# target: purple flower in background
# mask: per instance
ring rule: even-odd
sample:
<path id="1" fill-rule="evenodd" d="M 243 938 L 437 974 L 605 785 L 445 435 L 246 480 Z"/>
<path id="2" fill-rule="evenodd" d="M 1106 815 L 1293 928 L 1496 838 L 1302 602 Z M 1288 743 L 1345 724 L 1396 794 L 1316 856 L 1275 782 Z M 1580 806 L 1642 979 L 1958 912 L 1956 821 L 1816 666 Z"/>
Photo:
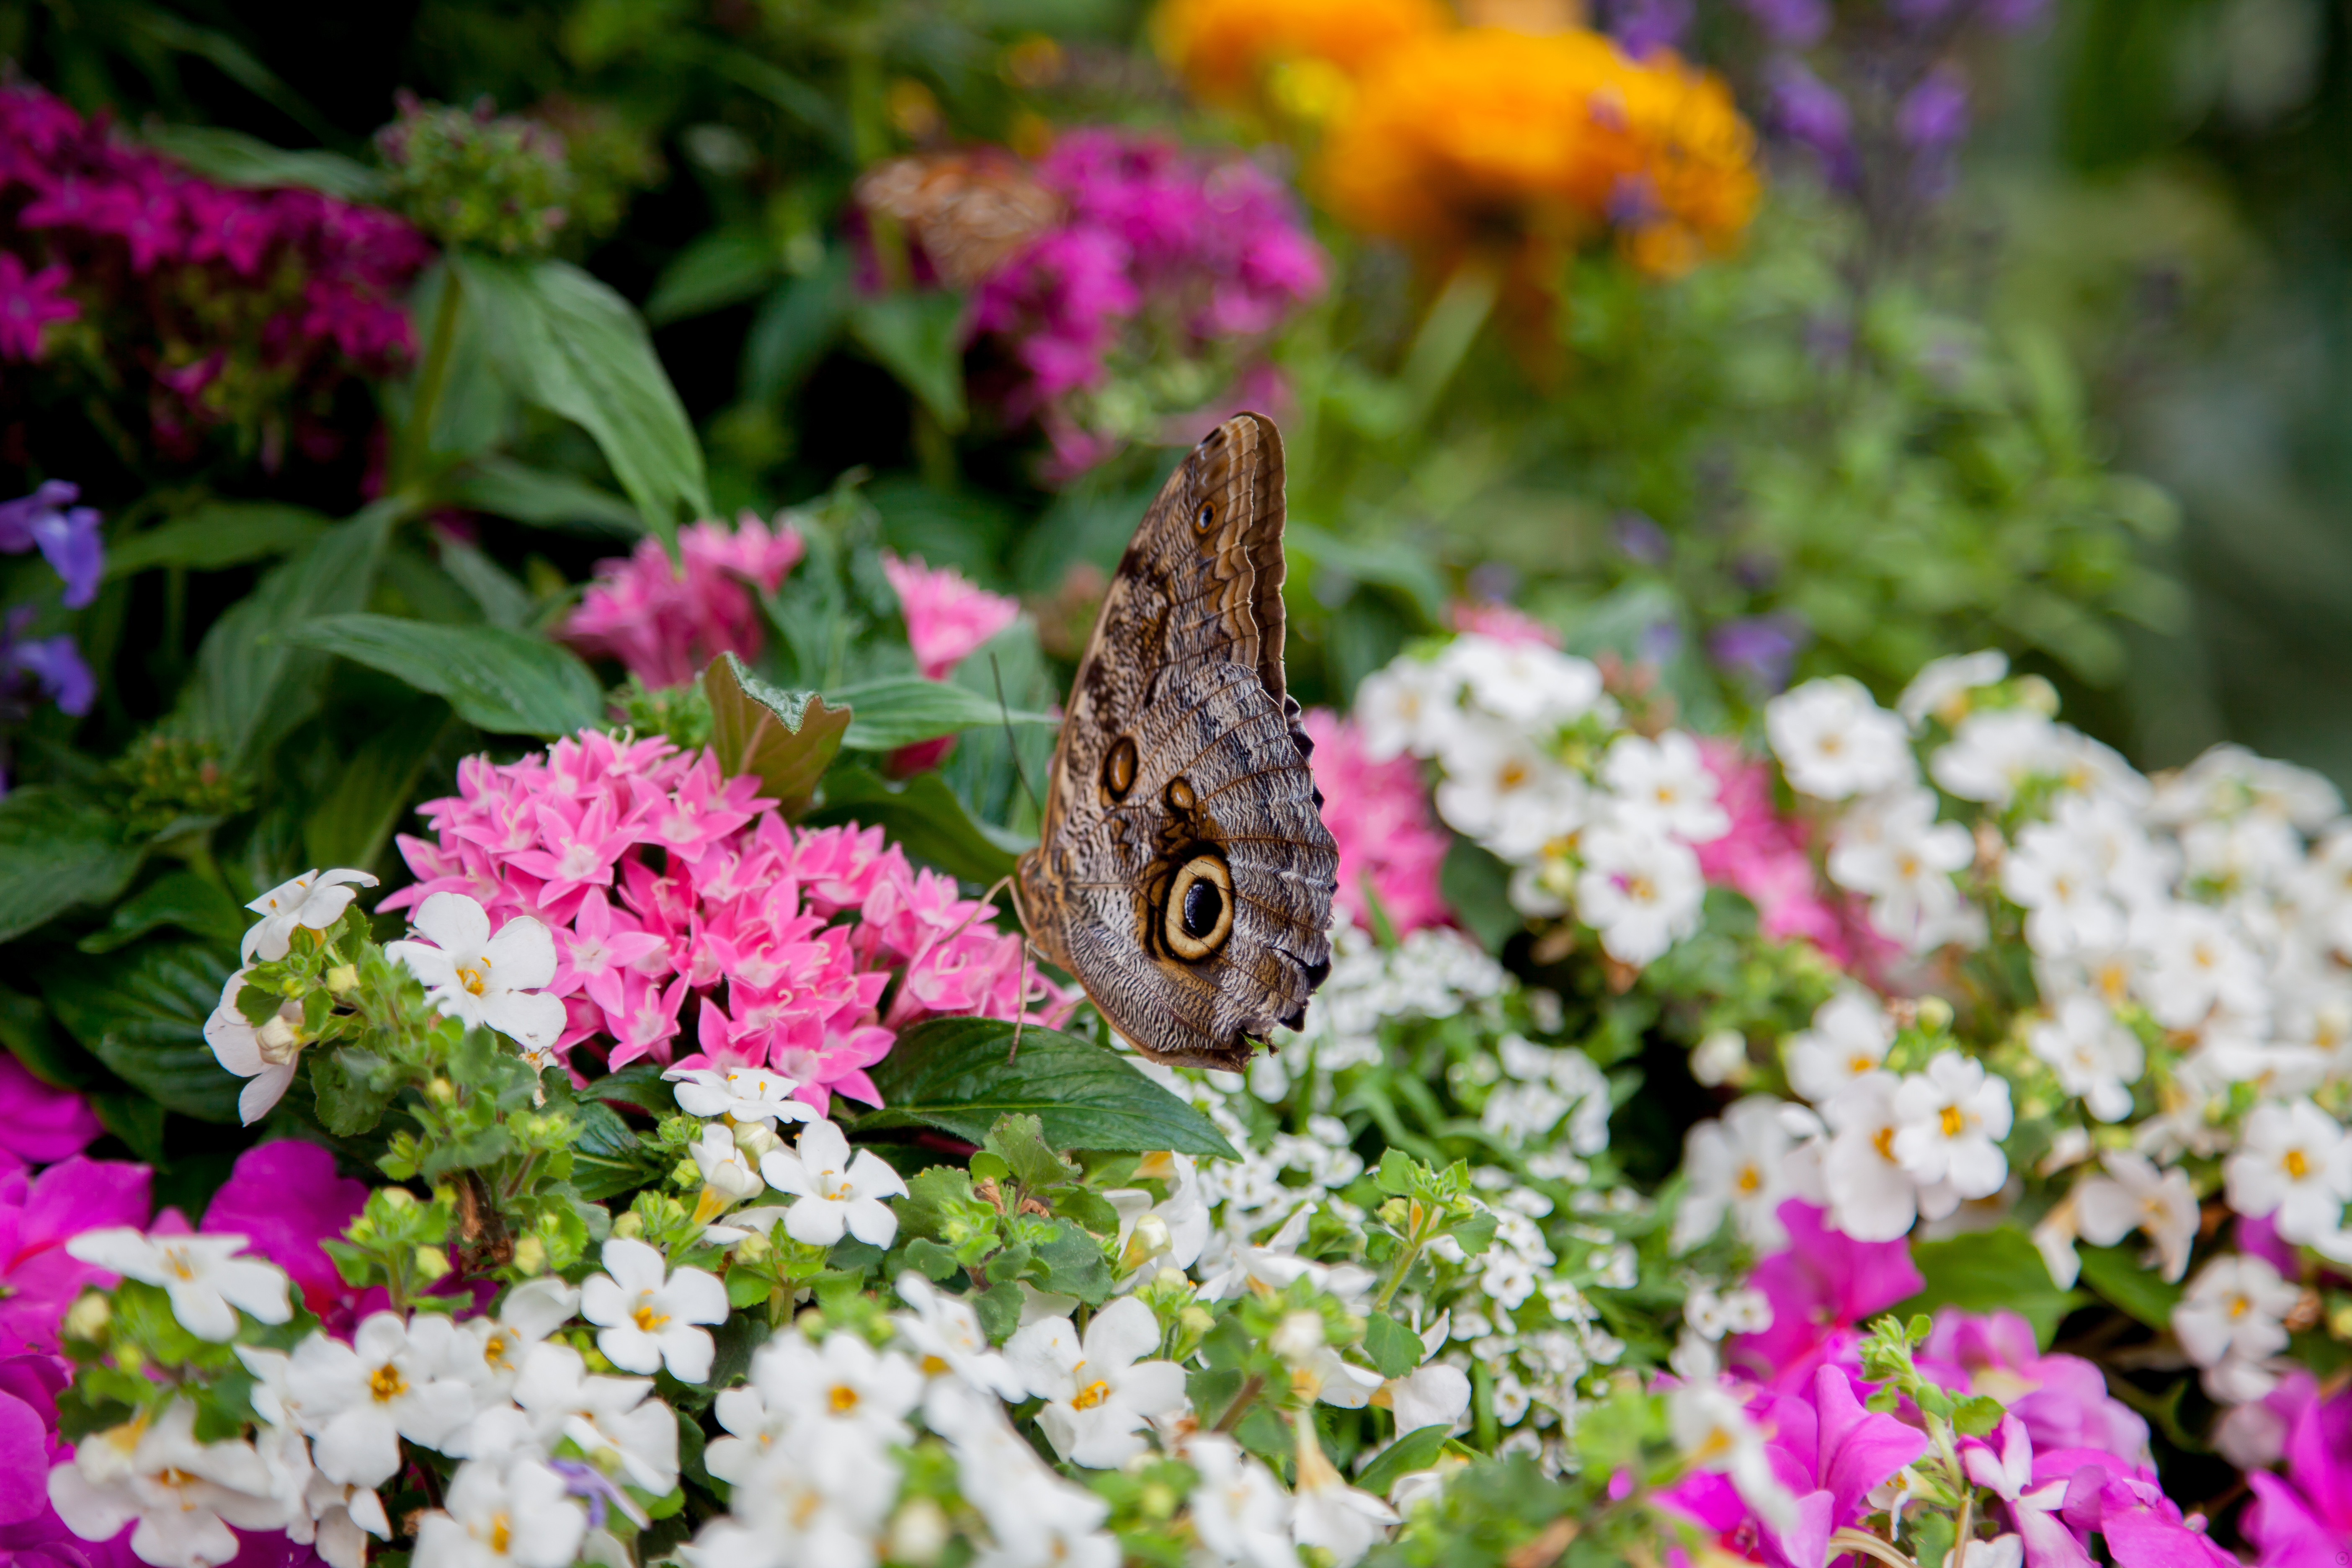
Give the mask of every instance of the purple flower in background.
<path id="1" fill-rule="evenodd" d="M 1770 72 L 1771 115 L 1781 134 L 1815 153 L 1822 163 L 1825 177 L 1841 185 L 1851 184 L 1853 168 L 1850 115 L 1843 97 L 1799 61 L 1783 58 Z"/>
<path id="2" fill-rule="evenodd" d="M 1905 142 L 1924 153 L 1940 153 L 1953 145 L 1965 134 L 1969 123 L 1969 104 L 1967 85 L 1958 71 L 1946 65 L 1932 69 L 1904 99 L 1897 111 L 1897 131 Z"/>
<path id="3" fill-rule="evenodd" d="M 1656 50 L 1678 48 L 1693 17 L 1690 0 L 1619 0 L 1608 15 L 1608 30 L 1618 41 L 1624 53 L 1637 60 Z"/>
<path id="4" fill-rule="evenodd" d="M 68 608 L 81 608 L 94 600 L 103 574 L 103 546 L 100 532 L 100 515 L 94 509 L 70 506 L 79 494 L 77 485 L 52 479 L 42 483 L 32 494 L 0 505 L 0 552 L 20 553 L 37 547 L 66 584 L 65 604 Z"/>
<path id="5" fill-rule="evenodd" d="M 1830 17 L 1826 0 L 1742 0 L 1743 7 L 1777 44 L 1801 48 L 1818 41 L 1827 32 Z"/>
<path id="6" fill-rule="evenodd" d="M 1709 657 L 1723 670 L 1746 678 L 1766 692 L 1777 693 L 1787 686 L 1797 653 L 1810 635 L 1801 617 L 1784 611 L 1725 622 L 1710 632 L 1706 639 Z"/>
<path id="7" fill-rule="evenodd" d="M 1666 563 L 1672 550 L 1670 538 L 1655 521 L 1638 510 L 1629 510 L 1617 513 L 1612 523 L 1612 537 L 1617 548 L 1630 560 L 1644 566 L 1660 567 Z"/>
<path id="8" fill-rule="evenodd" d="M 44 1165 L 79 1153 L 103 1131 L 99 1119 L 78 1092 L 44 1084 L 10 1054 L 0 1050 L 0 1157 Z"/>
<path id="9" fill-rule="evenodd" d="M 24 606 L 12 611 L 0 627 L 0 720 L 23 717 L 11 710 L 30 707 L 26 688 L 76 718 L 87 713 L 94 702 L 97 680 L 70 637 L 63 634 L 43 639 L 26 639 L 21 634 L 35 614 L 31 607 Z"/>
<path id="10" fill-rule="evenodd" d="M 1987 0 L 1981 14 L 1990 25 L 1999 29 L 2013 31 L 2022 30 L 2039 22 L 2047 11 L 2049 0 Z"/>

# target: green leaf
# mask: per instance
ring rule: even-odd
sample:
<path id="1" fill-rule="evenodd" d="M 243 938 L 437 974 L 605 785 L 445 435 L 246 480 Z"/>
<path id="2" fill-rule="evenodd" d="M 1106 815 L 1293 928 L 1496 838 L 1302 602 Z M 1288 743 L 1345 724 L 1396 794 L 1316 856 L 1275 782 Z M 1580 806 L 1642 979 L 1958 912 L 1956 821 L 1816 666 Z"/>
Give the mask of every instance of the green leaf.
<path id="1" fill-rule="evenodd" d="M 846 706 L 854 716 L 842 746 L 847 750 L 884 752 L 938 737 L 1003 723 L 1053 725 L 1059 721 L 1051 714 L 1003 709 L 995 700 L 961 686 L 908 675 L 869 681 L 838 690 L 826 699 L 835 706 Z"/>
<path id="2" fill-rule="evenodd" d="M 126 1083 L 170 1110 L 215 1122 L 236 1122 L 242 1081 L 221 1066 L 203 1038 L 203 1025 L 216 1005 L 232 964 L 202 942 L 173 941 L 147 942 L 121 956 L 59 955 L 44 964 L 39 979 L 45 997 L 62 1026 Z"/>
<path id="3" fill-rule="evenodd" d="M 219 743 L 231 768 L 250 767 L 317 709 L 329 658 L 277 634 L 317 617 L 358 611 L 367 600 L 391 523 L 403 509 L 399 502 L 379 502 L 331 528 L 290 560 L 265 574 L 253 592 L 220 616 L 198 648 L 194 677 L 188 685 L 175 722 Z"/>
<path id="4" fill-rule="evenodd" d="M 216 570 L 290 552 L 316 541 L 332 524 L 327 517 L 308 509 L 276 502 L 208 502 L 163 525 L 108 545 L 104 574 L 110 580 L 128 577 L 150 569 L 171 566 L 199 570 Z"/>
<path id="5" fill-rule="evenodd" d="M 833 826 L 853 821 L 865 826 L 882 826 L 911 858 L 963 880 L 987 886 L 1013 871 L 1016 852 L 1034 844 L 1034 836 L 1016 835 L 975 820 L 937 773 L 926 772 L 898 784 L 861 767 L 839 763 L 823 780 L 822 803 L 804 816 L 809 826 Z"/>
<path id="6" fill-rule="evenodd" d="M 784 395 L 796 386 L 837 339 L 853 295 L 850 247 L 835 247 L 814 272 L 781 282 L 763 300 L 744 340 L 740 378 L 741 396 L 748 402 L 763 405 Z"/>
<path id="7" fill-rule="evenodd" d="M 2140 1262 L 2138 1248 L 2077 1246 L 2081 1282 L 2139 1322 L 2161 1331 L 2169 1330 L 2173 1308 L 2182 1297 L 2182 1288 Z"/>
<path id="8" fill-rule="evenodd" d="M 1423 1363 L 1425 1348 L 1421 1340 L 1411 1329 L 1385 1311 L 1372 1310 L 1366 1316 L 1363 1350 L 1374 1367 L 1385 1379 L 1406 1376 Z"/>
<path id="9" fill-rule="evenodd" d="M 1000 1118 L 991 1128 L 983 1142 L 984 1151 L 1003 1164 L 1006 1174 L 1032 1191 L 1068 1184 L 1077 1179 L 1080 1173 L 1045 1140 L 1040 1119 L 1031 1115 L 1007 1115 Z"/>
<path id="10" fill-rule="evenodd" d="M 301 826 L 307 860 L 319 866 L 365 868 L 374 865 L 417 791 L 417 782 L 449 721 L 447 710 L 437 700 L 424 698 L 382 715 L 383 721 L 352 755 L 326 794 L 318 799 Z"/>
<path id="11" fill-rule="evenodd" d="M 857 300 L 846 312 L 850 336 L 908 389 L 950 435 L 961 431 L 969 419 L 963 383 L 962 351 L 963 298 L 959 294 L 942 291 L 897 293 Z"/>
<path id="12" fill-rule="evenodd" d="M 527 629 L 535 605 L 530 590 L 481 550 L 450 536 L 438 540 L 439 565 L 479 607 L 485 622 L 513 630 Z"/>
<path id="13" fill-rule="evenodd" d="M 665 1163 L 658 1156 L 645 1150 L 637 1134 L 618 1114 L 598 1100 L 581 1100 L 573 1109 L 581 1128 L 573 1148 L 572 1180 L 582 1197 L 590 1202 L 602 1202 L 658 1179 Z"/>
<path id="14" fill-rule="evenodd" d="M 206 939 L 228 953 L 237 951 L 243 933 L 255 917 L 239 908 L 226 892 L 188 869 L 172 869 L 113 909 L 108 925 L 83 938 L 78 945 L 84 953 L 100 954 L 113 952 L 163 926 L 171 925 Z"/>
<path id="15" fill-rule="evenodd" d="M 2047 1348 L 2060 1321 L 2070 1311 L 2091 1301 L 2088 1294 L 2057 1288 L 2032 1239 L 2014 1226 L 2003 1226 L 1935 1241 L 1913 1242 L 1910 1256 L 1927 1282 L 1924 1290 L 1891 1310 L 1905 1318 L 1948 1305 L 1976 1313 L 2005 1309 L 2020 1313 L 2032 1324 L 2041 1346 Z"/>
<path id="16" fill-rule="evenodd" d="M 1099 1239 L 1067 1219 L 1056 1219 L 1051 1235 L 1035 1247 L 1034 1259 L 1041 1272 L 1036 1283 L 1048 1291 L 1073 1296 L 1087 1305 L 1098 1305 L 1108 1299 L 1115 1283 Z"/>
<path id="17" fill-rule="evenodd" d="M 567 475 L 534 468 L 503 458 L 482 458 L 445 475 L 435 494 L 448 503 L 537 526 L 568 528 L 602 536 L 636 536 L 646 531 L 645 520 L 627 500 Z"/>
<path id="18" fill-rule="evenodd" d="M 703 461 L 691 425 L 638 317 L 621 296 L 581 268 L 555 259 L 520 264 L 458 253 L 449 258 L 468 294 L 468 304 L 485 328 L 488 350 L 500 376 L 517 395 L 579 425 L 595 440 L 618 481 L 650 527 L 667 540 L 674 535 L 681 507 L 691 518 L 711 512 Z"/>
<path id="19" fill-rule="evenodd" d="M 1404 1435 L 1383 1451 L 1353 1479 L 1352 1485 L 1377 1497 L 1383 1496 L 1403 1476 L 1431 1468 L 1442 1451 L 1451 1430 L 1443 1425 L 1431 1425 Z"/>
<path id="20" fill-rule="evenodd" d="M 578 1092 L 583 1096 L 635 1105 L 659 1117 L 677 1113 L 674 1085 L 662 1079 L 665 1066 L 656 1060 L 635 1062 L 591 1081 Z"/>
<path id="21" fill-rule="evenodd" d="M 762 226 L 749 222 L 708 230 L 691 241 L 662 269 L 645 305 L 645 317 L 651 325 L 659 326 L 733 305 L 759 294 L 777 273 L 778 260 L 775 247 Z"/>
<path id="22" fill-rule="evenodd" d="M 146 130 L 143 139 L 157 150 L 223 184 L 248 188 L 297 187 L 312 189 L 351 203 L 379 203 L 386 194 L 382 175 L 355 161 L 326 151 L 287 151 L 232 130 L 214 126 L 159 125 Z"/>
<path id="23" fill-rule="evenodd" d="M 793 819 L 805 811 L 853 721 L 848 710 L 831 705 L 813 692 L 786 691 L 753 676 L 731 652 L 716 658 L 704 674 L 704 688 L 712 713 L 712 745 L 723 772 L 730 776 L 747 773 L 760 777 L 764 794 L 777 798 L 781 814 Z"/>
<path id="24" fill-rule="evenodd" d="M 37 998 L 0 984 L 0 1044 L 37 1079 L 58 1088 L 83 1088 L 98 1075 L 87 1055 L 63 1038 L 51 1027 L 48 1011 Z"/>
<path id="25" fill-rule="evenodd" d="M 166 1112 L 163 1105 L 140 1094 L 117 1091 L 100 1091 L 86 1095 L 107 1131 L 123 1142 L 142 1163 L 160 1166 L 166 1163 L 163 1132 Z"/>
<path id="26" fill-rule="evenodd" d="M 1234 1159 L 1233 1148 L 1204 1115 L 1138 1071 L 1113 1051 L 1059 1031 L 1031 1026 L 1023 1029 L 1018 1055 L 1007 1065 L 1014 1026 L 1004 1020 L 959 1017 L 927 1020 L 902 1033 L 891 1054 L 870 1071 L 886 1106 L 858 1118 L 861 1130 L 926 1124 L 978 1144 L 1001 1115 L 1027 1113 L 1038 1117 L 1043 1137 L 1055 1148 L 1127 1152 L 1164 1150 Z"/>
<path id="27" fill-rule="evenodd" d="M 460 716 L 485 732 L 550 737 L 569 734 L 600 721 L 603 691 L 592 671 L 570 650 L 527 634 L 488 625 L 450 626 L 363 613 L 317 618 L 286 630 L 285 639 L 354 660 L 447 700 Z"/>
<path id="28" fill-rule="evenodd" d="M 41 785 L 16 789 L 0 799 L 0 942 L 22 935 L 77 905 L 109 902 L 121 893 L 141 864 L 142 847 L 124 842 L 121 826 L 105 811 Z"/>

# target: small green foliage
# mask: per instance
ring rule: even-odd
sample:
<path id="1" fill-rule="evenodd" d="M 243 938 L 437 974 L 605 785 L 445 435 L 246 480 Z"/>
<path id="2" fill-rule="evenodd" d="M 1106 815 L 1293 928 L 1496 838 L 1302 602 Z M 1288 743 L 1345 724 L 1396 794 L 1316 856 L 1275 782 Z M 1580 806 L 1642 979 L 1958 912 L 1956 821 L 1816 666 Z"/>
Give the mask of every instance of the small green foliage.
<path id="1" fill-rule="evenodd" d="M 377 146 L 390 171 L 394 202 L 418 227 L 444 245 L 518 257 L 544 256 L 566 223 L 574 184 L 559 133 L 529 119 L 496 116 L 486 98 L 470 110 L 425 102 L 404 92 L 396 119 L 377 135 Z"/>

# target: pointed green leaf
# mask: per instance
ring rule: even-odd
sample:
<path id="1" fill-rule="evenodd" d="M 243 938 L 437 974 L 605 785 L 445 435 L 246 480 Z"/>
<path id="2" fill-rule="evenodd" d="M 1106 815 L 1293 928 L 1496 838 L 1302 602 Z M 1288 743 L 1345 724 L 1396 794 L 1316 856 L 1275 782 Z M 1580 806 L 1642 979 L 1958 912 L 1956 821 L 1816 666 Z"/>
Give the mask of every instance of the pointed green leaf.
<path id="1" fill-rule="evenodd" d="M 986 885 L 1012 872 L 1017 852 L 1034 844 L 1034 837 L 1016 835 L 975 820 L 936 772 L 921 773 L 901 784 L 887 781 L 866 768 L 843 763 L 831 769 L 824 778 L 822 802 L 803 819 L 810 826 L 835 826 L 850 822 L 883 827 L 911 858 L 961 879 Z"/>
<path id="2" fill-rule="evenodd" d="M 850 308 L 847 319 L 851 336 L 928 408 L 941 427 L 950 434 L 961 431 L 968 420 L 962 366 L 963 298 L 951 292 L 902 292 L 861 300 Z"/>
<path id="3" fill-rule="evenodd" d="M 762 224 L 742 223 L 707 230 L 677 253 L 663 269 L 644 306 L 646 321 L 657 326 L 703 314 L 751 299 L 763 290 L 779 268 L 776 247 Z"/>
<path id="4" fill-rule="evenodd" d="M 236 952 L 243 933 L 255 919 L 216 886 L 186 868 L 169 871 L 113 909 L 108 925 L 82 939 L 78 946 L 84 953 L 101 954 L 121 948 L 162 926 L 170 925 L 205 939 L 226 952 Z"/>
<path id="5" fill-rule="evenodd" d="M 287 629 L 284 639 L 352 659 L 447 700 L 459 715 L 485 732 L 558 737 L 594 724 L 602 719 L 602 688 L 587 667 L 566 648 L 520 632 L 487 625 L 451 626 L 371 614 L 323 616 Z"/>
<path id="6" fill-rule="evenodd" d="M 847 750 L 880 752 L 973 729 L 1007 724 L 1052 726 L 1059 721 L 1051 714 L 1005 709 L 991 697 L 962 686 L 910 676 L 887 678 L 843 689 L 827 699 L 837 706 L 845 706 L 855 714 L 843 744 Z"/>
<path id="7" fill-rule="evenodd" d="M 928 1020 L 902 1033 L 890 1055 L 870 1071 L 885 1107 L 858 1117 L 861 1130 L 927 1124 L 977 1144 L 1003 1115 L 1034 1115 L 1052 1148 L 1109 1152 L 1172 1151 L 1234 1159 L 1233 1148 L 1202 1112 L 1150 1079 L 1116 1052 L 1057 1030 L 1024 1027 L 1017 1054 L 1012 1051 L 1014 1025 L 1005 1020 L 957 1017 Z"/>
<path id="8" fill-rule="evenodd" d="M 604 537 L 639 535 L 646 530 L 643 517 L 628 501 L 570 476 L 535 468 L 501 458 L 483 458 L 464 465 L 444 477 L 436 489 L 436 498 L 458 506 L 537 526 L 567 529 Z"/>
<path id="9" fill-rule="evenodd" d="M 733 653 L 726 653 L 714 659 L 704 674 L 704 687 L 712 714 L 712 745 L 725 774 L 754 773 L 786 817 L 794 819 L 804 812 L 854 721 L 849 709 L 827 701 L 813 692 L 783 690 L 752 674 Z"/>
<path id="10" fill-rule="evenodd" d="M 217 1004 L 232 964 L 205 942 L 169 941 L 146 942 L 124 954 L 108 956 L 60 955 L 44 963 L 39 979 L 45 998 L 60 1024 L 122 1080 L 170 1110 L 215 1122 L 236 1122 L 242 1080 L 222 1067 L 202 1037 L 204 1024 Z"/>
<path id="11" fill-rule="evenodd" d="M 1377 1497 L 1385 1495 L 1399 1479 L 1433 1466 L 1444 1447 L 1450 1429 L 1443 1425 L 1431 1425 L 1404 1435 L 1380 1454 L 1354 1479 L 1354 1486 Z"/>
<path id="12" fill-rule="evenodd" d="M 124 841 L 122 826 L 102 809 L 44 786 L 19 788 L 0 798 L 0 942 L 19 936 L 77 905 L 107 903 L 121 893 L 141 864 L 141 847 Z"/>
<path id="13" fill-rule="evenodd" d="M 206 502 L 160 526 L 107 545 L 104 574 L 111 581 L 157 567 L 176 566 L 197 570 L 216 570 L 290 552 L 314 542 L 331 526 L 331 520 L 310 509 L 271 502 Z"/>

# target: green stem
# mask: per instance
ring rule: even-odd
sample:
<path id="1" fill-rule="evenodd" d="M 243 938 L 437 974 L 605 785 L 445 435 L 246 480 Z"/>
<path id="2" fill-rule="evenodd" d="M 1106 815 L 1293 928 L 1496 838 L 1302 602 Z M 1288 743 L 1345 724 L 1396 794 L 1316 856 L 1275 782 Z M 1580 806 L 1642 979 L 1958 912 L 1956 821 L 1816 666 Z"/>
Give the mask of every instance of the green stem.
<path id="1" fill-rule="evenodd" d="M 1398 378 L 1405 393 L 1404 426 L 1409 428 L 1422 422 L 1459 368 L 1492 311 L 1500 290 L 1500 278 L 1493 264 L 1479 258 L 1464 258 L 1432 304 L 1411 347 Z"/>
<path id="2" fill-rule="evenodd" d="M 1253 1373 L 1244 1384 L 1213 1429 L 1218 1434 L 1230 1434 L 1264 1388 L 1265 1381 L 1262 1374 Z"/>
<path id="3" fill-rule="evenodd" d="M 462 300 L 461 279 L 455 268 L 445 263 L 432 335 L 401 440 L 399 459 L 394 468 L 395 490 L 414 481 L 430 447 L 434 423 L 446 383 Z"/>

